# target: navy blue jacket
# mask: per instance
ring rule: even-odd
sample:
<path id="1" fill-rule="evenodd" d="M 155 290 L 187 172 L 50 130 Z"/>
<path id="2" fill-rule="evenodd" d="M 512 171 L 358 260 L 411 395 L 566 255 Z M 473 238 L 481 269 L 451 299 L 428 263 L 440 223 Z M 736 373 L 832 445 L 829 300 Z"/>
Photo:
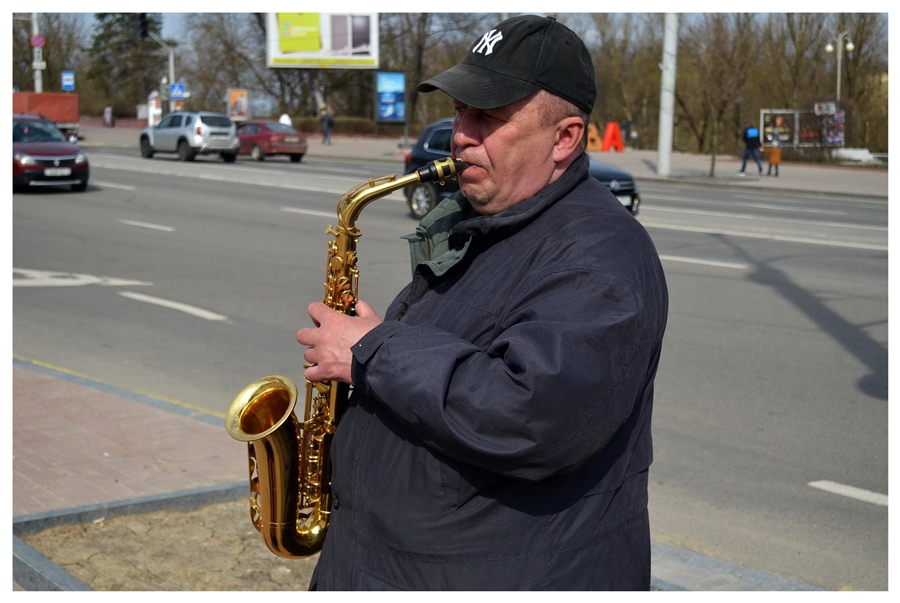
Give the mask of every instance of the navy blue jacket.
<path id="1" fill-rule="evenodd" d="M 667 316 L 667 289 L 657 253 L 645 230 L 598 181 L 588 176 L 588 158 L 582 155 L 561 178 L 532 197 L 495 216 L 479 216 L 460 194 L 448 199 L 426 217 L 410 240 L 415 269 L 413 279 L 389 307 L 384 321 L 353 347 L 354 390 L 332 443 L 334 509 L 328 534 L 310 587 L 318 589 L 554 589 L 649 589 L 650 570 L 647 471 L 653 457 L 650 426 L 654 383 Z"/>

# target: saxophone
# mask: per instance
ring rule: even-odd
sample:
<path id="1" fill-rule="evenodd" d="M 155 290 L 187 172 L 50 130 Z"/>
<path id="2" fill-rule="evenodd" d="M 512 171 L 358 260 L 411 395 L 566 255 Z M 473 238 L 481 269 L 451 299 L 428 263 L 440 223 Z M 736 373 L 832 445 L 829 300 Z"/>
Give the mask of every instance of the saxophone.
<path id="1" fill-rule="evenodd" d="M 321 549 L 327 532 L 331 509 L 331 484 L 330 443 L 337 426 L 337 412 L 349 395 L 350 385 L 336 381 L 306 382 L 304 421 L 300 422 L 293 411 L 297 401 L 298 389 L 294 381 L 284 376 L 272 375 L 253 382 L 243 389 L 232 402 L 226 414 L 226 429 L 231 437 L 248 445 L 251 521 L 271 551 L 280 557 L 299 558 L 315 554 Z M 327 266 L 324 303 L 339 312 L 354 315 L 358 289 L 358 277 L 356 245 L 362 233 L 355 224 L 363 208 L 373 201 L 416 182 L 443 182 L 469 166 L 459 160 L 448 158 L 433 162 L 415 172 L 399 178 L 393 175 L 370 180 L 347 192 L 337 206 L 338 227 L 328 226 L 325 233 L 335 237 L 328 244 Z"/>

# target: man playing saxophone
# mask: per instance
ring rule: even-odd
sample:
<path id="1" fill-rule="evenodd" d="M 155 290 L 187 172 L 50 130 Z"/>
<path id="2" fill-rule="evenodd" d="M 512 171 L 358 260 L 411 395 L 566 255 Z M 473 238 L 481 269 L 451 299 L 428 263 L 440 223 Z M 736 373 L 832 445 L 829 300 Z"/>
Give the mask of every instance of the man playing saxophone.
<path id="1" fill-rule="evenodd" d="M 588 171 L 585 134 L 596 96 L 593 62 L 582 40 L 553 18 L 524 16 L 506 20 L 476 40 L 460 64 L 419 84 L 420 92 L 444 91 L 456 107 L 451 151 L 469 166 L 459 174 L 461 191 L 438 205 L 408 238 L 414 274 L 381 319 L 367 303 L 358 300 L 353 317 L 316 302 L 307 309 L 315 326 L 297 332 L 307 362 L 306 379 L 312 382 L 334 380 L 354 385 L 331 444 L 333 502 L 329 529 L 310 587 L 314 589 L 637 590 L 650 588 L 650 550 L 647 479 L 652 455 L 650 424 L 655 379 L 667 317 L 668 295 L 659 257 L 646 231 Z"/>

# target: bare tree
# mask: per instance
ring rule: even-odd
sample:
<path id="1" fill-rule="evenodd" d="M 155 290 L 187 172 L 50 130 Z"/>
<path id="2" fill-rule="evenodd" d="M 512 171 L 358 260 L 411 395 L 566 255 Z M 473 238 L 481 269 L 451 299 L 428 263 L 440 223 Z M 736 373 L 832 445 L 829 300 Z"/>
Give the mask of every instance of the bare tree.
<path id="1" fill-rule="evenodd" d="M 823 72 L 815 66 L 821 61 L 822 41 L 826 18 L 824 14 L 790 13 L 769 15 L 761 26 L 761 41 L 757 55 L 761 61 L 760 78 L 754 81 L 766 108 L 791 108 L 811 105 L 816 99 L 816 95 L 824 83 Z"/>
<path id="2" fill-rule="evenodd" d="M 831 15 L 827 25 L 826 38 L 821 45 L 830 39 L 835 46 L 838 42 L 832 39 L 845 30 L 853 44 L 853 50 L 844 53 L 841 72 L 842 88 L 840 107 L 846 111 L 848 117 L 845 134 L 848 140 L 854 141 L 860 146 L 868 147 L 876 139 L 883 141 L 883 148 L 887 150 L 887 93 L 886 89 L 888 64 L 887 49 L 888 45 L 887 22 L 884 15 L 868 13 L 855 14 L 841 14 Z M 829 56 L 827 60 L 831 77 L 829 85 L 832 89 L 836 87 L 836 60 Z"/>
<path id="3" fill-rule="evenodd" d="M 39 29 L 46 42 L 41 52 L 47 68 L 43 70 L 42 77 L 44 91 L 59 91 L 61 87 L 62 71 L 73 71 L 78 83 L 84 75 L 87 69 L 85 53 L 81 50 L 87 44 L 88 38 L 84 23 L 73 14 L 59 13 L 44 13 L 39 15 Z M 34 90 L 33 49 L 31 45 L 32 27 L 32 14 L 16 14 L 13 23 L 12 41 L 13 57 L 12 68 L 13 86 L 21 90 Z"/>
<path id="4" fill-rule="evenodd" d="M 680 108 L 682 117 L 696 137 L 698 150 L 711 153 L 710 177 L 714 177 L 716 156 L 719 151 L 719 140 L 725 130 L 726 115 L 731 112 L 733 119 L 730 140 L 740 142 L 743 106 L 748 80 L 755 74 L 758 61 L 757 53 L 758 25 L 754 14 L 703 14 L 681 31 L 678 58 L 680 65 L 690 65 L 694 68 L 680 70 L 676 88 L 676 102 Z M 755 99 L 751 106 L 757 107 L 759 101 Z"/>
<path id="5" fill-rule="evenodd" d="M 400 15 L 387 14 L 382 16 L 386 23 L 386 30 L 382 42 L 383 48 L 400 47 L 388 51 L 388 58 L 396 58 L 397 62 L 391 64 L 394 68 L 405 71 L 413 104 L 409 112 L 415 130 L 431 121 L 452 115 L 451 101 L 446 95 L 437 93 L 420 95 L 415 88 L 423 81 L 457 64 L 481 35 L 489 28 L 500 22 L 501 18 L 497 14 L 447 13 Z"/>
<path id="6" fill-rule="evenodd" d="M 662 49 L 663 16 L 659 14 L 590 14 L 593 28 L 584 38 L 594 61 L 599 96 L 593 113 L 600 116 L 600 121 L 619 121 L 626 120 L 633 123 L 633 127 L 655 137 L 659 99 L 659 59 Z"/>

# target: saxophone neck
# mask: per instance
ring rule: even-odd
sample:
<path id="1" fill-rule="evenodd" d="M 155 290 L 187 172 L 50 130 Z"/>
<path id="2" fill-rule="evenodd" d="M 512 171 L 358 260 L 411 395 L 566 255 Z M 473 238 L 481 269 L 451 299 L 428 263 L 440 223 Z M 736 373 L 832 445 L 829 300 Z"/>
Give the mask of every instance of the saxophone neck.
<path id="1" fill-rule="evenodd" d="M 375 179 L 371 179 L 346 193 L 341 199 L 337 207 L 338 223 L 338 229 L 350 232 L 355 231 L 355 225 L 362 210 L 370 203 L 406 186 L 419 181 L 417 171 L 399 178 L 394 175 L 390 175 Z"/>
<path id="2" fill-rule="evenodd" d="M 350 232 L 355 232 L 355 224 L 361 212 L 368 204 L 397 190 L 418 182 L 437 182 L 442 185 L 446 179 L 455 179 L 458 173 L 467 168 L 468 164 L 456 159 L 449 157 L 445 159 L 434 161 L 416 171 L 401 177 L 393 175 L 375 179 L 371 179 L 346 193 L 339 202 L 337 210 L 339 221 L 338 228 Z"/>

